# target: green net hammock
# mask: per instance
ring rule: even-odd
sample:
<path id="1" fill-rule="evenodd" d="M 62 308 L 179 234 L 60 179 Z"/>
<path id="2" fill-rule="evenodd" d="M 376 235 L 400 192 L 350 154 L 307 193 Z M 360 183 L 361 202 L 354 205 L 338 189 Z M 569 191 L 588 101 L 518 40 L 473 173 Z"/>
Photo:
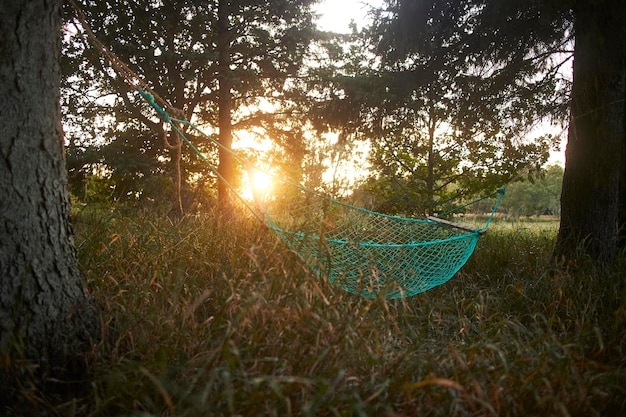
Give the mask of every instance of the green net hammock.
<path id="1" fill-rule="evenodd" d="M 495 204 L 483 227 L 477 228 L 468 227 L 435 217 L 423 219 L 404 218 L 374 212 L 333 199 L 282 178 L 272 176 L 273 180 L 283 182 L 281 196 L 254 196 L 255 205 L 251 205 L 220 175 L 217 170 L 189 140 L 176 124 L 186 125 L 221 146 L 220 144 L 188 121 L 172 118 L 155 102 L 150 94 L 138 89 L 141 95 L 154 107 L 163 119 L 264 224 L 307 263 L 312 270 L 333 284 L 351 293 L 370 298 L 381 296 L 388 298 L 410 297 L 444 283 L 451 279 L 467 261 L 472 254 L 481 235 L 485 233 L 504 194 L 503 188 L 487 196 L 451 210 L 447 214 L 488 198 L 495 198 Z M 233 154 L 234 158 L 242 164 L 251 176 L 254 168 L 247 162 Z"/>
<path id="2" fill-rule="evenodd" d="M 416 219 L 386 215 L 359 208 L 294 185 L 297 192 L 290 197 L 277 200 L 257 201 L 258 210 L 263 213 L 265 223 L 320 276 L 326 276 L 331 283 L 351 293 L 370 298 L 382 295 L 386 298 L 410 297 L 444 283 L 451 279 L 467 261 L 472 254 L 479 238 L 486 230 L 504 193 L 504 188 L 475 202 L 494 197 L 497 203 L 483 228 L 471 228 L 438 218 Z"/>

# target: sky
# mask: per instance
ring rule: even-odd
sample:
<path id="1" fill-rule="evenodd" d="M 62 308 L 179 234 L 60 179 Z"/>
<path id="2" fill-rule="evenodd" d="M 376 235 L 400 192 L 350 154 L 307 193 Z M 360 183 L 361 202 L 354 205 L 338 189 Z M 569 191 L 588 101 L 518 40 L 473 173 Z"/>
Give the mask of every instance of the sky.
<path id="1" fill-rule="evenodd" d="M 318 27 L 323 30 L 341 33 L 350 33 L 349 24 L 353 19 L 360 30 L 365 25 L 368 6 L 382 6 L 382 0 L 323 0 L 314 7 L 315 11 L 321 15 L 318 21 Z"/>

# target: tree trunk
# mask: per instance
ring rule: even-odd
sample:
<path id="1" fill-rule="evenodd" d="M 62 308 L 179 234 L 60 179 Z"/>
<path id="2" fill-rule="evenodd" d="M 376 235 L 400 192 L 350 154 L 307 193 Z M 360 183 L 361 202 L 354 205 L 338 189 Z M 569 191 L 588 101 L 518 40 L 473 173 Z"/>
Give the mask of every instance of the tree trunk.
<path id="1" fill-rule="evenodd" d="M 435 165 L 434 145 L 435 141 L 435 132 L 436 124 L 433 115 L 429 115 L 427 122 L 428 124 L 428 146 L 427 169 L 427 178 L 426 185 L 428 197 L 429 210 L 432 210 L 435 205 L 434 191 L 435 185 L 434 165 Z"/>
<path id="2" fill-rule="evenodd" d="M 219 114 L 219 142 L 222 145 L 219 150 L 219 161 L 218 172 L 222 178 L 218 180 L 218 204 L 221 214 L 228 215 L 232 212 L 230 190 L 227 183 L 233 184 L 233 157 L 231 153 L 232 145 L 232 131 L 231 108 L 232 107 L 230 66 L 231 62 L 229 19 L 228 1 L 224 0 L 220 0 L 218 6 L 218 64 L 219 96 L 218 100 Z"/>
<path id="3" fill-rule="evenodd" d="M 566 166 L 564 174 L 561 200 L 562 210 L 560 227 L 554 253 L 556 260 L 574 261 L 580 255 L 588 256 L 602 263 L 609 262 L 616 256 L 618 229 L 619 178 L 621 167 L 621 148 L 624 136 L 624 76 L 623 29 L 625 25 L 620 2 L 606 0 L 593 5 L 587 1 L 578 1 L 575 10 L 575 39 L 574 68 L 571 104 L 571 118 L 566 151 Z"/>
<path id="4" fill-rule="evenodd" d="M 623 131 L 623 135 L 621 147 L 621 171 L 620 180 L 619 197 L 618 220 L 618 229 L 619 227 L 618 236 L 618 248 L 622 250 L 626 249 L 626 86 L 623 93 L 623 121 L 622 125 Z M 623 71 L 626 71 L 625 67 Z M 625 79 L 626 75 L 624 75 Z"/>
<path id="5" fill-rule="evenodd" d="M 69 222 L 70 208 L 60 120 L 60 71 L 61 1 L 14 0 L 0 2 L 0 109 L 2 122 L 0 128 L 0 383 L 2 389 L 0 400 L 15 397 L 29 369 L 37 369 L 32 376 L 40 381 L 50 381 L 61 376 L 75 377 L 84 370 L 84 354 L 90 347 L 90 336 L 99 333 L 97 314 L 91 298 L 85 289 L 78 265 Z"/>

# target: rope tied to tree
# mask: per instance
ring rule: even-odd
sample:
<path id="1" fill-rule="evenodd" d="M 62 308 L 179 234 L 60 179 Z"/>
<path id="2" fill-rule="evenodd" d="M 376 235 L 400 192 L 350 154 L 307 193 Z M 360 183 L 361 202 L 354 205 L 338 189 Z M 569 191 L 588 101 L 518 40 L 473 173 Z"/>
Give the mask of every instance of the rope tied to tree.
<path id="1" fill-rule="evenodd" d="M 97 38 L 87 21 L 86 17 L 83 12 L 74 0 L 68 0 L 74 10 L 78 20 L 86 36 L 91 42 L 109 62 L 116 72 L 124 81 L 128 85 L 136 91 L 144 91 L 151 96 L 151 101 L 157 105 L 155 108 L 166 126 L 172 124 L 172 118 L 169 113 L 171 113 L 178 121 L 186 119 L 185 112 L 181 109 L 177 108 L 157 94 L 149 85 L 145 80 L 134 71 L 109 48 Z M 178 132 L 174 130 L 176 141 L 172 144 L 168 138 L 168 129 L 162 128 L 162 140 L 165 148 L 175 154 L 173 158 L 175 165 L 176 174 L 177 204 L 179 213 L 182 215 L 184 212 L 182 201 L 182 171 L 181 166 L 183 141 Z M 80 28 L 74 23 L 75 30 L 82 33 Z"/>
<path id="2" fill-rule="evenodd" d="M 110 63 L 111 65 L 127 84 L 135 90 L 140 88 L 152 95 L 154 101 L 159 104 L 161 108 L 167 108 L 170 113 L 180 115 L 185 113 L 181 110 L 176 108 L 170 103 L 157 94 L 141 76 L 133 70 L 109 48 L 99 40 L 87 22 L 87 19 L 83 12 L 74 0 L 68 0 L 75 12 L 77 18 L 81 26 L 80 28 L 74 23 L 77 32 L 84 32 L 90 41 Z"/>

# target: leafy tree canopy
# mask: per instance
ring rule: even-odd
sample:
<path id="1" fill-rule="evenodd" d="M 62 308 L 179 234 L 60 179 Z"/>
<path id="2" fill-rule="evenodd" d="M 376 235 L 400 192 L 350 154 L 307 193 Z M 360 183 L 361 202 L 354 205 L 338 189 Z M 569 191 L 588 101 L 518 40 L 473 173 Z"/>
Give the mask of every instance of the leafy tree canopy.
<path id="1" fill-rule="evenodd" d="M 507 188 L 506 197 L 500 206 L 502 210 L 506 211 L 509 215 L 520 216 L 560 215 L 560 199 L 563 174 L 563 168 L 558 165 L 550 165 L 541 171 L 537 178 L 530 178 L 510 184 Z"/>
<path id="2" fill-rule="evenodd" d="M 310 7 L 314 0 L 256 2 L 243 0 L 198 2 L 167 0 L 161 2 L 143 1 L 108 0 L 95 2 L 85 2 L 81 7 L 97 37 L 134 71 L 148 81 L 155 92 L 169 101 L 174 108 L 182 109 L 186 117 L 216 134 L 220 127 L 219 112 L 219 46 L 220 31 L 218 9 L 225 11 L 227 17 L 222 35 L 229 60 L 228 77 L 230 100 L 230 124 L 235 134 L 239 131 L 270 138 L 288 154 L 297 156 L 301 152 L 298 139 L 299 123 L 296 117 L 287 118 L 298 109 L 293 100 L 300 94 L 291 80 L 297 77 L 313 33 Z M 113 70 L 98 51 L 82 38 L 65 36 L 65 61 L 64 107 L 69 133 L 67 139 L 71 144 L 77 169 L 97 162 L 104 163 L 115 176 L 128 178 L 130 189 L 124 189 L 124 193 L 140 191 L 145 192 L 145 179 L 174 171 L 170 167 L 174 158 L 163 142 L 164 132 L 160 122 L 147 116 L 145 106 Z M 200 175 L 210 179 L 212 175 L 193 156 L 183 155 L 184 185 Z M 204 138 L 191 136 L 198 147 L 212 158 L 217 156 Z M 98 148 L 97 155 L 84 151 L 94 145 Z M 66 25 L 68 32 L 74 31 L 72 25 Z M 69 9 L 67 19 L 74 19 Z"/>
<path id="3" fill-rule="evenodd" d="M 431 211 L 452 197 L 493 190 L 524 170 L 539 169 L 547 160 L 549 150 L 559 139 L 555 137 L 531 134 L 542 120 L 563 121 L 567 104 L 565 98 L 569 84 L 560 69 L 571 59 L 570 15 L 556 9 L 547 17 L 538 2 L 506 4 L 494 1 L 463 1 L 443 2 L 431 0 L 390 2 L 383 8 L 374 11 L 374 24 L 359 34 L 354 33 L 341 65 L 325 77 L 323 89 L 330 103 L 316 114 L 320 124 L 339 128 L 344 134 L 372 139 L 373 174 L 365 187 L 379 196 L 379 210 L 410 213 Z M 516 42 L 514 49 L 503 41 Z M 526 27 L 531 21 L 534 26 L 529 32 Z"/>

